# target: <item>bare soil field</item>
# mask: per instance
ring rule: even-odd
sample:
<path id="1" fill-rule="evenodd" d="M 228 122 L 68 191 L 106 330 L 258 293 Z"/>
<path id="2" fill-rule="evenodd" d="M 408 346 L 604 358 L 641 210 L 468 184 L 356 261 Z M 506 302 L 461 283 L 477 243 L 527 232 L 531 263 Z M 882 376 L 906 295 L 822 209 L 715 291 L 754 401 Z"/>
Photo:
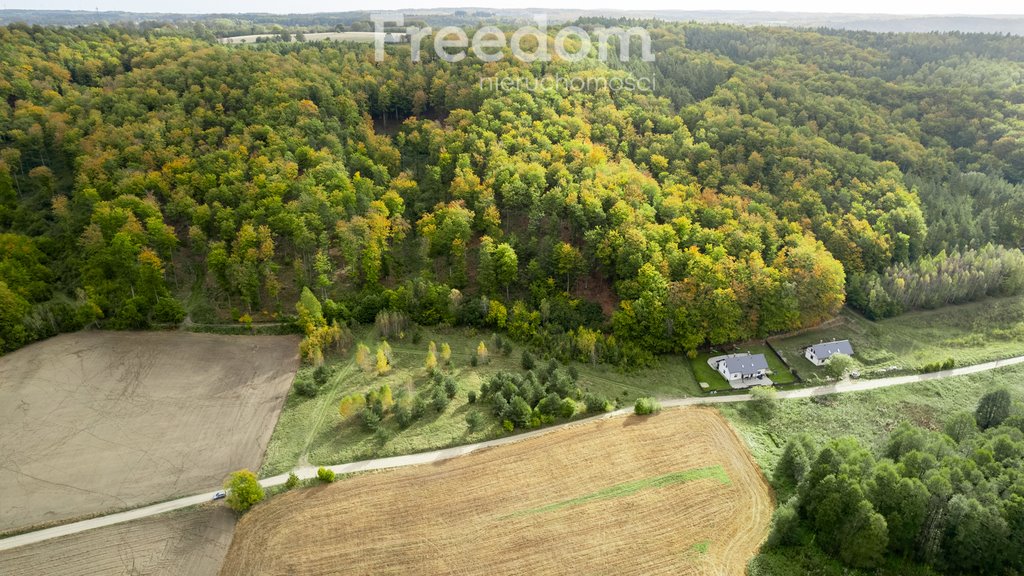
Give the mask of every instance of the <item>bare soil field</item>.
<path id="1" fill-rule="evenodd" d="M 0 574 L 28 576 L 72 576 L 102 574 L 158 575 L 175 576 L 205 576 L 217 574 L 230 543 L 236 515 L 224 506 L 203 506 L 75 534 L 6 551 L 0 552 Z"/>
<path id="2" fill-rule="evenodd" d="M 714 409 L 673 409 L 653 417 L 621 417 L 585 423 L 539 437 L 431 465 L 356 476 L 331 485 L 287 493 L 256 507 L 240 520 L 221 573 L 225 576 L 275 574 L 567 574 L 741 574 L 767 534 L 773 503 L 769 487 L 736 433 Z"/>
<path id="3" fill-rule="evenodd" d="M 181 333 L 83 332 L 63 335 L 29 346 L 0 359 L 0 533 L 187 495 L 219 485 L 230 471 L 241 468 L 258 468 L 298 364 L 297 337 L 231 336 Z"/>

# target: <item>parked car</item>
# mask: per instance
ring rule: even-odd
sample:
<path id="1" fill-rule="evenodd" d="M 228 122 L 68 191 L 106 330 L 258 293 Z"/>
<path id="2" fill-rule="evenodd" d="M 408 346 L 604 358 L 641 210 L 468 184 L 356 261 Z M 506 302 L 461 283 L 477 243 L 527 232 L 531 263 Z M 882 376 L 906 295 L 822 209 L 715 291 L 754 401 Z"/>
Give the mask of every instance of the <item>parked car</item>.
<path id="1" fill-rule="evenodd" d="M 223 491 L 218 491 L 214 494 L 213 499 L 214 501 L 226 498 L 226 491 L 221 490 Z"/>

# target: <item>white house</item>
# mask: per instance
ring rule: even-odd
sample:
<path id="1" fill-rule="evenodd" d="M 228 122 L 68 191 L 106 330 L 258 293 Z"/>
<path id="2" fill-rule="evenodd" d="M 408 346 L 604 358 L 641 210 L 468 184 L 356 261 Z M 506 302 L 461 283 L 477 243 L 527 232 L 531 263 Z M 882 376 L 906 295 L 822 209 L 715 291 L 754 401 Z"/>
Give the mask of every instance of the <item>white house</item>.
<path id="1" fill-rule="evenodd" d="M 840 341 L 834 341 L 810 346 L 805 349 L 805 356 L 809 361 L 818 366 L 824 365 L 827 360 L 834 355 L 841 354 L 851 356 L 855 353 L 849 340 L 842 340 Z"/>
<path id="2" fill-rule="evenodd" d="M 719 360 L 717 364 L 717 369 L 727 381 L 733 381 L 752 378 L 758 378 L 766 375 L 769 368 L 766 358 L 763 354 L 747 354 L 745 355 L 736 355 Z"/>

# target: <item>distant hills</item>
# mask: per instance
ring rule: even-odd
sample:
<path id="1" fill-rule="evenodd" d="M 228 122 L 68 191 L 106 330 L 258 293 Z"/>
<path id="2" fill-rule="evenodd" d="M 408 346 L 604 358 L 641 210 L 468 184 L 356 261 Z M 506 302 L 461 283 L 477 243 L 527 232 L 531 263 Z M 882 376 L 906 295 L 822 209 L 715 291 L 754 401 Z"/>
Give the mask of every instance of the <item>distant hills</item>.
<path id="1" fill-rule="evenodd" d="M 1016 15 L 975 16 L 852 14 L 755 11 L 687 11 L 681 10 L 625 11 L 571 10 L 535 8 L 530 9 L 437 8 L 433 9 L 391 11 L 432 23 L 456 23 L 484 19 L 508 22 L 529 20 L 532 14 L 543 12 L 554 22 L 573 20 L 580 17 L 602 16 L 636 18 L 652 18 L 673 21 L 717 22 L 751 26 L 760 25 L 812 28 L 831 28 L 880 32 L 944 32 L 989 33 L 1024 35 L 1024 16 Z M 109 11 L 20 10 L 0 10 L 0 24 L 19 22 L 31 24 L 71 26 L 101 23 L 158 21 L 179 23 L 190 22 L 225 22 L 316 27 L 346 25 L 369 18 L 369 11 L 302 14 L 237 13 L 233 14 L 185 14 Z"/>

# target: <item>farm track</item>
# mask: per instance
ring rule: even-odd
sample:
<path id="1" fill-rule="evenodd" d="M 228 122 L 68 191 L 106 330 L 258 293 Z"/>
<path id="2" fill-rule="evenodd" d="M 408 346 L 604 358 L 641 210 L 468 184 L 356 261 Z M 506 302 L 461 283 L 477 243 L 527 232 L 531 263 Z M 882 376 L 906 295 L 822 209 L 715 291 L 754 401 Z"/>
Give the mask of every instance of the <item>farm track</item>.
<path id="1" fill-rule="evenodd" d="M 515 443 L 594 421 L 632 413 L 631 407 L 617 411 L 534 431 L 479 443 L 414 454 L 348 463 L 326 467 L 340 474 L 436 463 L 469 454 L 478 450 Z M 212 498 L 214 491 L 133 510 L 0 539 L 0 551 L 104 526 L 108 526 L 198 504 Z M 874 380 L 848 381 L 824 386 L 779 392 L 779 399 L 804 398 L 839 393 L 853 392 L 941 379 L 977 373 L 1024 363 L 1024 355 L 1011 358 L 939 372 Z M 742 402 L 752 400 L 749 394 L 728 395 L 662 400 L 663 407 L 673 407 Z M 316 474 L 315 466 L 297 467 L 294 472 L 301 479 L 313 478 Z M 287 473 L 260 480 L 264 486 L 282 485 L 287 479 Z"/>

